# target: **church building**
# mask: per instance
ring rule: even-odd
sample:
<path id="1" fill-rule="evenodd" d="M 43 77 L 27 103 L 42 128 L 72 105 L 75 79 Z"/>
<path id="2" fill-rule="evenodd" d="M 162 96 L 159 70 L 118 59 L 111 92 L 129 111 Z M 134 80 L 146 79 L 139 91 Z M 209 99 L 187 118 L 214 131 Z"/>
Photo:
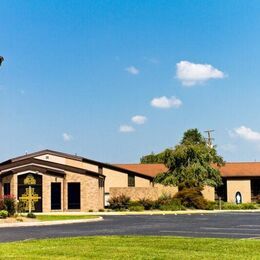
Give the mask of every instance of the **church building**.
<path id="1" fill-rule="evenodd" d="M 72 211 L 87 211 L 91 210 L 96 211 L 107 206 L 109 197 L 124 194 L 128 196 L 133 200 L 144 198 L 156 199 L 163 194 L 166 193 L 173 195 L 178 191 L 178 187 L 167 187 L 153 183 L 155 175 L 168 170 L 163 164 L 109 164 L 96 161 L 74 155 L 48 150 L 41 151 L 14 158 L 0 163 L 0 197 L 8 195 L 12 195 L 24 205 L 25 211 L 39 212 Z M 255 163 L 228 163 L 220 169 L 224 185 L 217 189 L 210 187 L 205 187 L 203 191 L 204 197 L 209 200 L 221 199 L 230 202 L 235 202 L 238 195 L 242 203 L 253 202 L 259 199 L 260 193 L 260 163 Z"/>

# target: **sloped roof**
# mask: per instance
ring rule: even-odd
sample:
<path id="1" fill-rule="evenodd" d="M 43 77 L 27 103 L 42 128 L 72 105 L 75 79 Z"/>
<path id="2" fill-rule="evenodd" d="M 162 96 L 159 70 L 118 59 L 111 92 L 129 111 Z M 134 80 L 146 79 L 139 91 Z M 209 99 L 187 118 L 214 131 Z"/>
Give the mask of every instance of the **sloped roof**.
<path id="1" fill-rule="evenodd" d="M 221 167 L 220 170 L 222 177 L 260 177 L 260 162 L 228 162 L 230 163 L 226 163 L 225 166 Z"/>
<path id="2" fill-rule="evenodd" d="M 260 177 L 260 162 L 229 162 L 231 163 L 226 163 L 225 166 L 224 166 L 220 168 L 220 172 L 222 177 Z M 169 169 L 163 164 L 116 164 L 115 166 L 143 174 L 152 177 L 154 177 L 160 173 L 165 172 Z"/>

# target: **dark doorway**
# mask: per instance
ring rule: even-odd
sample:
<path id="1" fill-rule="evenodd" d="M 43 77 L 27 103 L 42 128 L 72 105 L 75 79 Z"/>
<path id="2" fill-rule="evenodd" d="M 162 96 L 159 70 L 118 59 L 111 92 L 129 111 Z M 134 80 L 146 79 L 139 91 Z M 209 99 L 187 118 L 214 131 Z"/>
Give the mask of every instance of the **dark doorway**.
<path id="1" fill-rule="evenodd" d="M 80 183 L 68 183 L 68 209 L 80 209 Z"/>
<path id="2" fill-rule="evenodd" d="M 60 210 L 61 208 L 61 183 L 51 183 L 51 210 Z"/>

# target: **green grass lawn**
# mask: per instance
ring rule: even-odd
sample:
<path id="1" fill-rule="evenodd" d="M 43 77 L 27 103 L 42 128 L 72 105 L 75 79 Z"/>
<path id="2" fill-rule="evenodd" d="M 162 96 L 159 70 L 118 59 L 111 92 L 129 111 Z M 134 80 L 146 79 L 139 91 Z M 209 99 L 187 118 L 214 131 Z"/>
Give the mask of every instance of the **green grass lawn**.
<path id="1" fill-rule="evenodd" d="M 93 219 L 98 217 L 99 216 L 89 215 L 37 215 L 37 219 L 41 221 L 50 221 L 65 220 L 69 220 L 86 219 Z"/>
<path id="2" fill-rule="evenodd" d="M 104 236 L 102 237 L 87 237 L 71 238 L 53 239 L 35 240 L 22 242 L 4 243 L 0 244 L 0 259 L 6 259 L 10 258 L 17 259 L 180 259 L 246 259 L 260 259 L 260 240 L 217 239 L 195 238 L 189 238 L 141 236 Z"/>

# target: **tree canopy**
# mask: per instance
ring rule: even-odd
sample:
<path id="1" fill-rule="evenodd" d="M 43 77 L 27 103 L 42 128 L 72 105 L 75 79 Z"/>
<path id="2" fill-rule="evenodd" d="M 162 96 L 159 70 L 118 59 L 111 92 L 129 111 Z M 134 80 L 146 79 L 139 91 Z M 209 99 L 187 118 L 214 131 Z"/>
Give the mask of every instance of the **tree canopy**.
<path id="1" fill-rule="evenodd" d="M 155 182 L 166 185 L 179 186 L 179 188 L 191 188 L 195 187 L 202 188 L 206 185 L 215 187 L 220 186 L 222 182 L 219 170 L 216 166 L 220 166 L 224 165 L 223 158 L 217 154 L 216 147 L 209 147 L 198 129 L 189 129 L 184 134 L 181 142 L 172 149 L 167 149 L 161 153 L 141 157 L 141 163 L 163 163 L 168 167 L 168 171 L 160 174 L 155 178 Z"/>

